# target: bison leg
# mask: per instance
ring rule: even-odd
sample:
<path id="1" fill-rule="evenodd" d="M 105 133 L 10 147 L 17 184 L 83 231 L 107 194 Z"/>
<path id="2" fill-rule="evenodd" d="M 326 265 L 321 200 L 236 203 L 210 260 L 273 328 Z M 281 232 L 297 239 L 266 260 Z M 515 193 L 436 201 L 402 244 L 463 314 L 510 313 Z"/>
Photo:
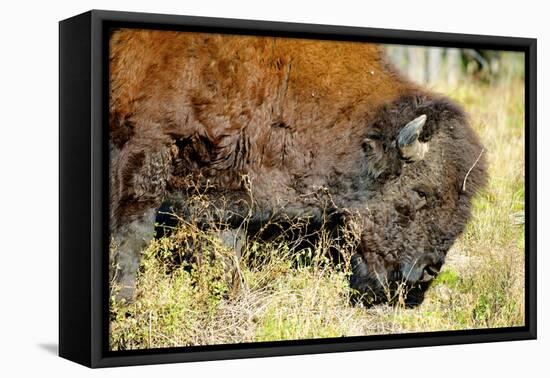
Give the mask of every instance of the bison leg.
<path id="1" fill-rule="evenodd" d="M 135 293 L 137 273 L 140 263 L 140 257 L 142 251 L 154 237 L 154 231 L 155 209 L 150 209 L 137 219 L 128 224 L 121 227 L 113 233 L 113 238 L 117 247 L 114 258 L 116 266 L 114 276 L 116 284 L 119 288 L 116 298 L 118 300 L 124 299 L 127 301 L 131 301 L 135 299 Z"/>
<path id="2" fill-rule="evenodd" d="M 224 256 L 225 274 L 225 279 L 232 292 L 237 292 L 244 283 L 242 272 L 241 273 L 239 262 L 242 257 L 243 250 L 246 244 L 246 234 L 244 230 L 240 229 L 227 229 L 218 231 L 218 237 L 224 245 L 230 248 L 234 253 L 232 256 Z"/>
<path id="3" fill-rule="evenodd" d="M 240 230 L 225 229 L 227 230 L 222 230 L 218 232 L 218 236 L 222 243 L 233 250 L 234 250 L 237 261 L 241 259 L 243 249 L 245 245 L 246 241 L 246 235 L 244 231 L 239 229 Z"/>
<path id="4" fill-rule="evenodd" d="M 154 226 L 156 210 L 161 204 L 166 192 L 166 187 L 171 170 L 171 154 L 169 145 L 159 140 L 140 140 L 127 143 L 122 150 L 113 148 L 111 152 L 111 235 L 117 247 L 114 257 L 115 268 L 113 273 L 114 281 L 121 287 L 116 297 L 120 299 L 133 300 L 135 295 L 136 277 L 140 262 L 141 252 L 154 236 Z"/>

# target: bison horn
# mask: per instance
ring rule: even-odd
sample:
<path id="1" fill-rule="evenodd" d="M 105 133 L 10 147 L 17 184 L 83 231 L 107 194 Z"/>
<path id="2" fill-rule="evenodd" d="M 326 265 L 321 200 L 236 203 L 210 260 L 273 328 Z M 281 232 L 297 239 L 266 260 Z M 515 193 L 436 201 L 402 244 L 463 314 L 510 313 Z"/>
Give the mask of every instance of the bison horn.
<path id="1" fill-rule="evenodd" d="M 423 143 L 418 140 L 421 133 L 427 117 L 423 114 L 410 122 L 402 128 L 397 137 L 397 144 L 401 157 L 408 162 L 415 162 L 423 159 L 428 150 L 428 143 Z"/>

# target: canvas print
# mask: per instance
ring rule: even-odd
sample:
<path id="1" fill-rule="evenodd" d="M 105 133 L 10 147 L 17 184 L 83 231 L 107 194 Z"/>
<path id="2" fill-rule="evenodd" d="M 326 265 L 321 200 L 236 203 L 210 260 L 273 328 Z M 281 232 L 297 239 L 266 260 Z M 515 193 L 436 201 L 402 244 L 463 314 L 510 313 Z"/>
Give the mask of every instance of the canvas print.
<path id="1" fill-rule="evenodd" d="M 525 172 L 525 85 L 523 52 L 377 44 L 358 42 L 120 28 L 112 30 L 109 39 L 109 349 L 114 351 L 444 331 L 524 326 L 525 322 L 525 240 L 524 236 Z"/>

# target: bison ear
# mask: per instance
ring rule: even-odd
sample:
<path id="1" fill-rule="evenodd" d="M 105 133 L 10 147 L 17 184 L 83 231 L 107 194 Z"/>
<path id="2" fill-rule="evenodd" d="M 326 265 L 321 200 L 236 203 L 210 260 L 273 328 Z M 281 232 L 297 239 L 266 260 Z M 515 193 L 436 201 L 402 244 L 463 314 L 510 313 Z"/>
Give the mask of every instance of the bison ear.
<path id="1" fill-rule="evenodd" d="M 363 150 L 369 155 L 377 151 L 379 146 L 381 137 L 377 134 L 369 134 L 363 139 L 362 146 Z"/>
<path id="2" fill-rule="evenodd" d="M 423 159 L 429 148 L 428 143 L 423 143 L 419 141 L 419 137 L 425 124 L 427 118 L 425 113 L 406 124 L 400 131 L 397 137 L 397 145 L 401 158 L 409 162 L 415 162 Z"/>
<path id="3" fill-rule="evenodd" d="M 376 146 L 376 141 L 368 137 L 363 139 L 362 147 L 364 151 L 368 151 L 374 149 Z"/>

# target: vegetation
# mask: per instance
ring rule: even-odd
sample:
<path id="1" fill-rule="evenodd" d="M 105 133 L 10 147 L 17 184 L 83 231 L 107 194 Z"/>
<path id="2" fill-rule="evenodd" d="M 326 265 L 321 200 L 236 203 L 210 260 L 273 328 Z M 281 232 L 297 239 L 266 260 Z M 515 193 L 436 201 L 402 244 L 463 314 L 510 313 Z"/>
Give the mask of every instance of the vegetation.
<path id="1" fill-rule="evenodd" d="M 197 229 L 193 224 L 183 222 L 171 236 L 154 240 L 144 252 L 138 280 L 137 299 L 131 304 L 111 300 L 110 346 L 114 350 L 332 337 L 519 326 L 524 324 L 524 103 L 523 78 L 518 75 L 508 75 L 495 82 L 465 81 L 457 86 L 436 85 L 434 89 L 447 94 L 465 107 L 486 148 L 485 153 L 489 162 L 490 183 L 474 200 L 473 215 L 465 231 L 450 250 L 441 273 L 433 284 L 421 306 L 411 309 L 398 305 L 380 305 L 369 308 L 350 305 L 349 266 L 326 263 L 326 243 L 318 243 L 315 248 L 298 255 L 282 242 L 252 243 L 245 252 L 254 257 L 236 260 L 214 233 Z M 177 262 L 172 251 L 184 251 L 189 239 L 202 250 L 201 255 L 182 265 Z M 226 272 L 229 263 L 235 273 L 230 278 Z"/>

